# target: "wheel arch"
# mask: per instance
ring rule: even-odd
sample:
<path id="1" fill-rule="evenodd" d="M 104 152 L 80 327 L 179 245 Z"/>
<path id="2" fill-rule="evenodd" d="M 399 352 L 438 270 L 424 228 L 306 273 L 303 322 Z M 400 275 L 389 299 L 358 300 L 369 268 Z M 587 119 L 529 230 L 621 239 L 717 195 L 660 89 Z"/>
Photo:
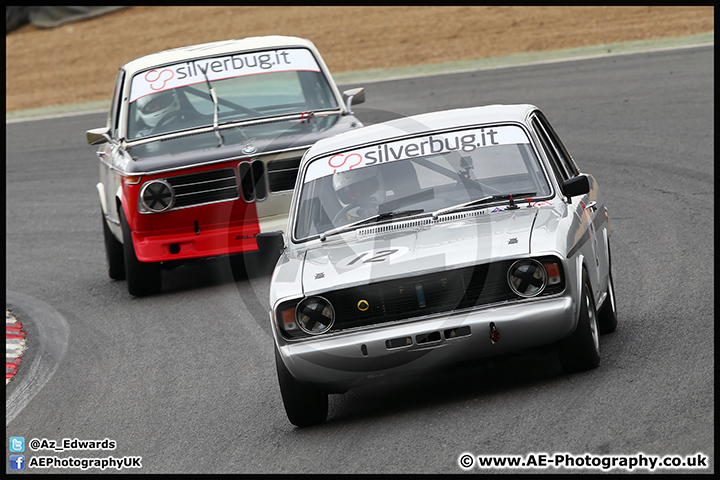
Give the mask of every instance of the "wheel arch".
<path id="1" fill-rule="evenodd" d="M 96 184 L 96 188 L 98 193 L 101 205 L 102 210 L 104 215 L 108 215 L 108 208 L 106 200 L 105 189 L 105 185 L 100 182 Z"/>
<path id="2" fill-rule="evenodd" d="M 127 219 L 128 218 L 127 213 L 128 215 L 128 212 L 125 206 L 125 202 L 123 202 L 122 189 L 122 187 L 118 187 L 115 196 L 116 212 L 114 212 L 118 215 L 118 219 L 121 211 L 122 210 Z"/>

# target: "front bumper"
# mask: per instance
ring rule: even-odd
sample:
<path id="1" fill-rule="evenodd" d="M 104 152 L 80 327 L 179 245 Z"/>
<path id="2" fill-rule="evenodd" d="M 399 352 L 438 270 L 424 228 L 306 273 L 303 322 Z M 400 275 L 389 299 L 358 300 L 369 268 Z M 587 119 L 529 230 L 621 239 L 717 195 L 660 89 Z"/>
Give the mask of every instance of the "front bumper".
<path id="1" fill-rule="evenodd" d="M 216 228 L 203 228 L 197 233 L 192 230 L 168 233 L 151 232 L 147 233 L 132 232 L 134 246 L 137 258 L 142 262 L 159 262 L 218 256 L 237 253 L 257 251 L 258 249 L 255 237 L 261 231 L 258 222 L 251 222 L 238 225 L 223 225 Z"/>
<path id="2" fill-rule="evenodd" d="M 297 342 L 279 342 L 278 349 L 283 362 L 291 374 L 298 380 L 315 384 L 327 391 L 340 391 L 382 377 L 414 373 L 463 362 L 505 354 L 553 343 L 569 336 L 575 329 L 577 316 L 576 303 L 566 292 L 565 296 L 522 302 L 394 325 Z M 490 337 L 492 323 L 499 334 L 499 340 L 493 343 Z"/>

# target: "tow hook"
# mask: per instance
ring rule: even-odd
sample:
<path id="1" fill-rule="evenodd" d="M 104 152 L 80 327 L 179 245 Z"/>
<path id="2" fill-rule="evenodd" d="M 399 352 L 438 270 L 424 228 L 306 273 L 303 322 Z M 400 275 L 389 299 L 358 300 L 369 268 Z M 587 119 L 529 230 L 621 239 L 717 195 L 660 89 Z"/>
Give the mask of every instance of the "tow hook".
<path id="1" fill-rule="evenodd" d="M 489 326 L 490 330 L 490 334 L 489 336 L 492 343 L 493 344 L 494 344 L 499 341 L 500 337 L 500 334 L 494 323 L 495 322 L 491 322 Z"/>

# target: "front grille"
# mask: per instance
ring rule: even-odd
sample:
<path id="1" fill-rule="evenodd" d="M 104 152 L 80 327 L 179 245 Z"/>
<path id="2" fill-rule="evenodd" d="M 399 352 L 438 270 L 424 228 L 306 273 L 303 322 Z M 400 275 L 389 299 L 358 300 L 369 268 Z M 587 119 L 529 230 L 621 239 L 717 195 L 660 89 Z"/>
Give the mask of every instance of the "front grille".
<path id="1" fill-rule="evenodd" d="M 164 179 L 172 186 L 175 193 L 175 203 L 172 209 L 176 209 L 238 199 L 239 195 L 237 177 L 233 168 L 222 169 L 170 177 Z"/>
<path id="2" fill-rule="evenodd" d="M 288 159 L 274 160 L 267 163 L 267 170 L 270 192 L 276 192 L 293 190 L 298 173 L 300 158 Z"/>
<path id="3" fill-rule="evenodd" d="M 450 313 L 503 302 L 525 300 L 511 290 L 507 280 L 508 270 L 515 260 L 507 260 L 392 280 L 325 292 L 319 294 L 332 304 L 335 311 L 335 322 L 329 333 L 338 332 L 348 329 L 406 320 L 430 315 Z M 545 287 L 539 298 L 559 294 L 565 290 L 565 276 L 557 257 L 548 256 L 535 259 L 543 263 L 553 263 L 560 267 L 560 282 Z M 277 312 L 279 325 L 287 322 L 282 313 L 293 312 L 298 300 L 289 300 L 278 307 Z M 290 339 L 300 339 L 311 336 L 297 329 L 290 332 L 281 330 L 284 337 Z"/>
<path id="4" fill-rule="evenodd" d="M 509 288 L 506 277 L 511 262 L 498 262 L 402 279 L 382 282 L 330 292 L 323 294 L 333 305 L 336 310 L 336 320 L 333 331 L 385 322 L 389 322 L 438 313 L 449 312 L 492 303 L 516 299 L 518 298 Z M 359 300 L 365 300 L 370 306 L 364 312 L 358 308 Z"/>

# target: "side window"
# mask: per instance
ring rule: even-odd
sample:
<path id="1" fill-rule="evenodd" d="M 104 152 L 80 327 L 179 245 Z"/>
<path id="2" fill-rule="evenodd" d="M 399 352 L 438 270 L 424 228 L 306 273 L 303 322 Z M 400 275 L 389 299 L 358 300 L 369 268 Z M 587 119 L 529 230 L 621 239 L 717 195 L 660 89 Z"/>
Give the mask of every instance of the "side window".
<path id="1" fill-rule="evenodd" d="M 569 176 L 558 156 L 557 152 L 553 146 L 546 132 L 536 117 L 531 120 L 533 128 L 541 141 L 542 146 L 550 161 L 551 166 L 558 181 L 562 185 L 563 182 L 569 178 Z"/>
<path id="2" fill-rule="evenodd" d="M 122 98 L 122 91 L 125 74 L 124 70 L 120 69 L 117 77 L 113 95 L 110 117 L 110 136 L 116 139 L 119 127 Z"/>
<path id="3" fill-rule="evenodd" d="M 537 117 L 542 126 L 555 149 L 561 162 L 562 162 L 566 170 L 570 176 L 575 176 L 580 173 L 574 161 L 563 143 L 546 118 L 542 113 L 537 112 Z"/>

